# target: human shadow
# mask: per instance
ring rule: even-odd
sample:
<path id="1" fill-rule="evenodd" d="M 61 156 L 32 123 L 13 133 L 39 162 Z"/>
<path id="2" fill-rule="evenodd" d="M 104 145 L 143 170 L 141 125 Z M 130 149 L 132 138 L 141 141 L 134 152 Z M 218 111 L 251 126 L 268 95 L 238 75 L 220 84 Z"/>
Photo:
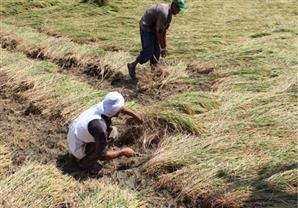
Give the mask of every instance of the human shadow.
<path id="1" fill-rule="evenodd" d="M 75 179 L 79 181 L 83 181 L 90 178 L 98 178 L 101 176 L 92 174 L 90 172 L 83 170 L 80 169 L 77 162 L 76 162 L 74 158 L 69 155 L 69 153 L 62 153 L 57 156 L 56 163 L 56 167 L 61 170 L 63 174 L 66 174 L 71 176 Z"/>
<path id="2" fill-rule="evenodd" d="M 297 168 L 297 163 L 285 165 L 274 169 L 269 165 L 265 166 L 258 172 L 258 176 L 252 180 L 245 180 L 240 177 L 231 176 L 224 171 L 219 171 L 217 175 L 220 178 L 224 179 L 227 183 L 232 184 L 229 188 L 233 190 L 243 187 L 247 186 L 251 186 L 253 191 L 252 192 L 247 200 L 245 200 L 243 207 L 272 207 L 277 205 L 280 207 L 296 207 L 297 203 L 297 193 L 290 193 L 286 192 L 271 184 L 265 179 L 267 179 L 276 174 L 295 169 Z"/>
<path id="3" fill-rule="evenodd" d="M 94 3 L 98 5 L 99 6 L 103 6 L 107 4 L 107 0 L 81 0 L 80 3 Z"/>
<path id="4" fill-rule="evenodd" d="M 132 90 L 136 90 L 137 88 L 138 80 L 133 80 L 129 78 L 125 78 L 124 76 L 115 76 L 111 82 L 111 85 L 115 87 L 121 87 L 126 88 Z"/>
<path id="5" fill-rule="evenodd" d="M 297 207 L 297 193 L 289 193 L 279 189 L 278 187 L 271 184 L 265 179 L 267 179 L 276 174 L 282 173 L 286 171 L 292 170 L 298 168 L 297 163 L 291 163 L 293 164 L 284 165 L 274 169 L 269 165 L 262 168 L 258 173 L 258 177 L 250 183 L 254 188 L 254 190 L 250 196 L 245 203 L 245 207 L 252 207 L 253 204 L 255 208 L 256 207 L 271 207 L 277 204 L 281 207 Z"/>

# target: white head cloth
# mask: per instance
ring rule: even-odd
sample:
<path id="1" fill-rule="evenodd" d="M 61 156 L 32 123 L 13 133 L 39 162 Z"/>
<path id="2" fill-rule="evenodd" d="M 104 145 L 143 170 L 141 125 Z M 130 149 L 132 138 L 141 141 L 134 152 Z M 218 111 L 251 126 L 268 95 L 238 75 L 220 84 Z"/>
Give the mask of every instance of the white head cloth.
<path id="1" fill-rule="evenodd" d="M 117 114 L 124 106 L 125 101 L 124 100 L 123 96 L 120 93 L 116 92 L 109 92 L 104 98 L 102 104 L 103 102 L 103 112 L 102 114 L 107 116 L 110 117 L 111 117 Z"/>

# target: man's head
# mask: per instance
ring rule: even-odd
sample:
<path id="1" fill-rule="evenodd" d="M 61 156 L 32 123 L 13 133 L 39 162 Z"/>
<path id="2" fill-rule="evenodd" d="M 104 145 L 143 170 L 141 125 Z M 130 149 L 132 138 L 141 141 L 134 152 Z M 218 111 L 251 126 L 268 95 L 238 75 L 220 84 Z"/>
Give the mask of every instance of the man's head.
<path id="1" fill-rule="evenodd" d="M 123 97 L 120 93 L 116 92 L 110 92 L 104 97 L 103 102 L 103 112 L 102 114 L 108 117 L 112 117 L 117 116 L 124 106 L 125 101 Z"/>
<path id="2" fill-rule="evenodd" d="M 173 0 L 171 6 L 171 11 L 173 15 L 175 15 L 179 13 L 180 12 L 182 12 L 183 14 L 185 7 L 184 0 Z"/>

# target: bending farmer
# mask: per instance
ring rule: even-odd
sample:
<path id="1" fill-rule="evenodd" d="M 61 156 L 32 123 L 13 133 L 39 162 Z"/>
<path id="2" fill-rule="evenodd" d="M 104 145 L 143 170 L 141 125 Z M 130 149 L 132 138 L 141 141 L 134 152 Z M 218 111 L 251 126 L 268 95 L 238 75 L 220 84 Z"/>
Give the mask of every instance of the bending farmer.
<path id="1" fill-rule="evenodd" d="M 134 80 L 136 79 L 135 69 L 138 63 L 143 64 L 150 60 L 150 64 L 152 68 L 156 65 L 160 57 L 160 53 L 164 57 L 166 57 L 168 53 L 166 46 L 166 32 L 170 25 L 172 19 L 172 15 L 177 15 L 180 11 L 184 12 L 184 0 L 173 0 L 171 4 L 159 4 L 153 5 L 147 10 L 143 16 L 140 21 L 140 33 L 142 46 L 142 50 L 139 55 L 134 62 L 127 64 L 128 69 L 130 77 Z"/>
<path id="2" fill-rule="evenodd" d="M 140 122 L 142 121 L 140 116 L 132 111 L 124 107 L 124 98 L 119 92 L 110 92 L 104 97 L 103 101 L 93 106 L 82 113 L 70 124 L 67 139 L 70 153 L 75 157 L 78 162 L 80 168 L 86 170 L 94 172 L 96 171 L 100 171 L 97 161 L 100 160 L 111 160 L 122 156 L 131 157 L 135 155 L 135 152 L 130 148 L 124 148 L 118 151 L 108 150 L 108 142 L 114 139 L 118 136 L 117 129 L 113 127 L 111 121 L 112 117 L 117 117 L 121 113 L 131 116 Z"/>

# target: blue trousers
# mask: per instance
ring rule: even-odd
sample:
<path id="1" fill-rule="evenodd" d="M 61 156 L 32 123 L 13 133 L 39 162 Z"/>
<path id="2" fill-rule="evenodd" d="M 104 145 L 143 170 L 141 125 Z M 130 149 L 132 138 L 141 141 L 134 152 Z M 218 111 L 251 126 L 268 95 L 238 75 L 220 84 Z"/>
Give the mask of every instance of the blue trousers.
<path id="1" fill-rule="evenodd" d="M 151 32 L 143 31 L 140 27 L 140 34 L 141 38 L 142 50 L 137 58 L 137 62 L 141 64 L 143 64 L 150 60 L 150 64 L 156 64 L 160 57 L 160 47 L 155 33 Z"/>

